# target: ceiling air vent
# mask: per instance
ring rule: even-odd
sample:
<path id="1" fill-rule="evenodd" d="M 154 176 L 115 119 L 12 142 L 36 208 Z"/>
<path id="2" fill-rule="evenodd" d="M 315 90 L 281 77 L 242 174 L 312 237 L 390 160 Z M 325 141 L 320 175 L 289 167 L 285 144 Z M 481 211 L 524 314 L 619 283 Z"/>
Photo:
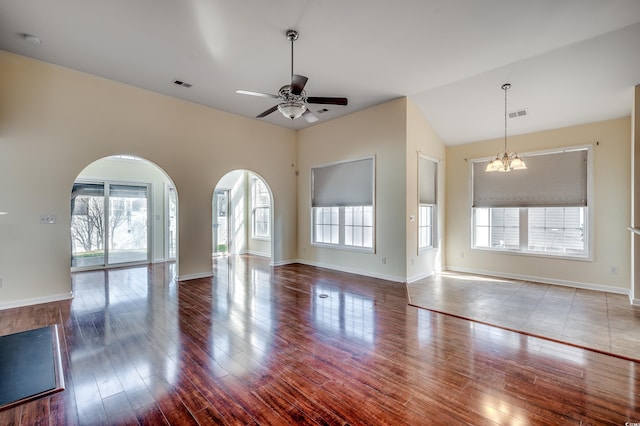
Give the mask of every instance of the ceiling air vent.
<path id="1" fill-rule="evenodd" d="M 174 80 L 173 83 L 177 85 L 182 86 L 186 88 L 188 88 L 192 87 L 192 85 L 188 83 L 178 80 Z"/>
<path id="2" fill-rule="evenodd" d="M 527 111 L 526 109 L 522 109 L 520 110 L 512 111 L 508 113 L 509 118 L 516 118 L 520 117 L 525 116 L 527 115 Z"/>

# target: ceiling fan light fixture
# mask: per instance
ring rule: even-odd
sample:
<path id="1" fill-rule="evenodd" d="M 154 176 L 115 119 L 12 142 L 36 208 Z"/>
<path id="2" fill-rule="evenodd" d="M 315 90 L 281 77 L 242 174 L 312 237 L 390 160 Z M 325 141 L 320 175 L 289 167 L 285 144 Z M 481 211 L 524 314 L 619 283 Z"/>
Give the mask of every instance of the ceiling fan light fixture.
<path id="1" fill-rule="evenodd" d="M 291 42 L 291 78 L 290 83 L 281 87 L 277 95 L 273 94 L 257 92 L 239 89 L 235 93 L 247 95 L 279 99 L 281 102 L 264 111 L 256 116 L 256 118 L 262 118 L 267 116 L 277 110 L 285 117 L 291 120 L 297 119 L 302 116 L 307 122 L 312 123 L 318 121 L 318 119 L 309 108 L 307 104 L 316 104 L 337 105 L 346 106 L 348 103 L 348 99 L 344 97 L 307 97 L 304 89 L 308 79 L 306 76 L 294 74 L 294 41 L 298 39 L 299 34 L 296 30 L 290 29 L 286 32 L 287 39 Z"/>
<path id="2" fill-rule="evenodd" d="M 307 109 L 305 104 L 301 102 L 289 101 L 278 104 L 278 110 L 287 118 L 293 120 L 300 117 Z"/>

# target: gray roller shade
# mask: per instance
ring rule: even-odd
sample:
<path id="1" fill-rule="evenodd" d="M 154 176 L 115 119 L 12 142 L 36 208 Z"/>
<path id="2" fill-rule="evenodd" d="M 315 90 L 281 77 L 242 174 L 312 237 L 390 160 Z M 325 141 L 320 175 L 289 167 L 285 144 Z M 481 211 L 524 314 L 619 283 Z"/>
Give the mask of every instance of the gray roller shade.
<path id="1" fill-rule="evenodd" d="M 436 204 L 437 194 L 437 162 L 421 157 L 419 157 L 418 164 L 419 192 L 419 204 Z"/>
<path id="2" fill-rule="evenodd" d="M 478 162 L 473 164 L 473 207 L 552 207 L 559 206 L 570 207 L 587 205 L 587 197 L 588 149 L 536 155 L 523 156 L 527 169 L 504 173 L 496 172 L 485 172 L 486 162 Z"/>
<path id="3" fill-rule="evenodd" d="M 373 205 L 374 189 L 374 158 L 344 162 L 311 168 L 312 190 L 312 207 L 345 206 L 364 206 Z"/>

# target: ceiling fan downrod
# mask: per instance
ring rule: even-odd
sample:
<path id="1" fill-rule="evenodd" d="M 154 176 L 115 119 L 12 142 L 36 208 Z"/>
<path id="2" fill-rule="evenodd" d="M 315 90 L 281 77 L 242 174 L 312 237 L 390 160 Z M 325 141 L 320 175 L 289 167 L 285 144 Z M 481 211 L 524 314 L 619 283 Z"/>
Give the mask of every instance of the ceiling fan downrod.
<path id="1" fill-rule="evenodd" d="M 293 77 L 294 73 L 294 41 L 298 39 L 299 35 L 299 34 L 296 30 L 290 29 L 286 31 L 286 38 L 290 40 L 291 44 L 291 78 Z"/>

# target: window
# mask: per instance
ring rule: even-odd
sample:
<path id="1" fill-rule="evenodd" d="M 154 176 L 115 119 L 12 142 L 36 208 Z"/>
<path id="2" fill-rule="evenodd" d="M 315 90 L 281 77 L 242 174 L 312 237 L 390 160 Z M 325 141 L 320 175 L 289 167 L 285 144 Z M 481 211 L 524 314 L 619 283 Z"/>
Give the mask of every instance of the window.
<path id="1" fill-rule="evenodd" d="M 326 244 L 339 244 L 340 241 L 339 236 L 340 223 L 339 218 L 340 209 L 337 207 L 316 207 L 314 210 L 314 224 L 315 222 L 314 231 L 314 242 Z"/>
<path id="2" fill-rule="evenodd" d="M 253 176 L 251 180 L 252 190 L 252 195 L 251 199 L 252 207 L 252 237 L 256 239 L 270 239 L 270 194 L 264 182 L 259 178 Z"/>
<path id="3" fill-rule="evenodd" d="M 479 208 L 475 210 L 475 247 L 490 248 L 520 249 L 520 244 L 519 230 L 520 226 L 520 213 L 518 208 Z"/>
<path id="4" fill-rule="evenodd" d="M 345 233 L 344 244 L 348 246 L 368 248 L 369 247 L 373 247 L 373 210 L 372 206 L 346 206 L 344 209 L 345 220 L 344 218 L 345 228 Z"/>
<path id="5" fill-rule="evenodd" d="M 435 223 L 436 216 L 437 180 L 437 162 L 419 154 L 418 161 L 418 186 L 419 194 L 418 217 L 418 253 L 422 253 L 428 249 L 435 247 L 436 236 L 435 232 L 436 228 Z"/>
<path id="6" fill-rule="evenodd" d="M 360 160 L 349 161 L 311 168 L 312 218 L 312 244 L 361 250 L 373 251 L 374 245 L 374 158 L 368 158 Z"/>
<path id="7" fill-rule="evenodd" d="M 419 249 L 423 249 L 430 248 L 434 246 L 433 241 L 433 205 L 424 205 L 420 204 L 419 207 L 419 217 L 418 224 L 419 236 L 418 240 L 419 245 Z"/>
<path id="8" fill-rule="evenodd" d="M 585 230 L 587 210 L 585 207 L 567 207 L 565 208 L 532 208 L 528 210 L 528 242 L 527 249 L 532 252 L 551 253 L 556 253 L 568 255 L 582 255 L 586 253 L 585 238 Z"/>
<path id="9" fill-rule="evenodd" d="M 507 173 L 484 173 L 485 163 L 473 162 L 473 212 L 472 216 L 473 248 L 513 251 L 522 253 L 581 258 L 588 258 L 590 254 L 588 234 L 589 229 L 589 165 L 590 147 L 557 152 L 530 154 L 526 159 L 528 169 Z"/>

